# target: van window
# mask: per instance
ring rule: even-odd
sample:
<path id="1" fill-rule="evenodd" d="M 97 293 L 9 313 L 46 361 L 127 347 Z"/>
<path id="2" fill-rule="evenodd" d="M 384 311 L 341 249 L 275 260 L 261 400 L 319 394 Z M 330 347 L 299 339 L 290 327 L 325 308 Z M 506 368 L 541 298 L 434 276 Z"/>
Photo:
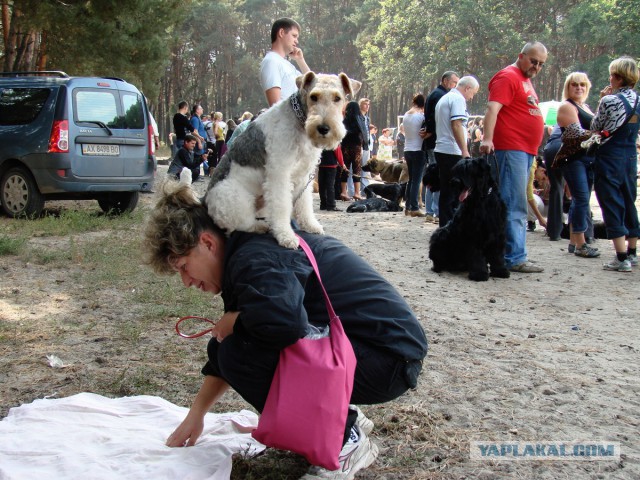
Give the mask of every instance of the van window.
<path id="1" fill-rule="evenodd" d="M 117 102 L 116 92 L 112 92 L 107 90 L 94 91 L 90 90 L 75 90 L 75 119 L 77 123 L 98 121 L 103 123 L 112 128 L 116 127 L 118 119 Z"/>
<path id="2" fill-rule="evenodd" d="M 125 121 L 126 128 L 135 129 L 145 129 L 145 122 L 142 101 L 142 96 L 138 94 L 121 92 Z"/>
<path id="3" fill-rule="evenodd" d="M 0 91 L 0 125 L 22 125 L 31 123 L 38 115 L 44 106 L 49 96 L 51 90 L 47 88 L 7 88 Z"/>
<path id="4" fill-rule="evenodd" d="M 74 93 L 75 105 L 75 123 L 92 122 L 100 121 L 110 128 L 121 129 L 144 129 L 145 125 L 143 110 L 142 98 L 140 94 L 121 92 L 114 90 L 102 90 L 76 89 Z M 122 117 L 118 112 L 123 112 Z"/>

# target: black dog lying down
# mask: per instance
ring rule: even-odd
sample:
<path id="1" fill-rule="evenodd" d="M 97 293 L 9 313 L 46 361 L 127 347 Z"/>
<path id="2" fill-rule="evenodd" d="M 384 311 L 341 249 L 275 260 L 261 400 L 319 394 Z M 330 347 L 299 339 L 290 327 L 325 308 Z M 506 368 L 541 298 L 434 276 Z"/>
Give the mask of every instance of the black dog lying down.
<path id="1" fill-rule="evenodd" d="M 396 202 L 377 197 L 356 201 L 347 207 L 346 211 L 349 213 L 376 212 L 396 212 L 402 210 L 399 204 Z"/>
<path id="2" fill-rule="evenodd" d="M 407 182 L 402 183 L 373 183 L 368 185 L 363 189 L 367 199 L 376 197 L 377 196 L 400 204 L 404 198 L 406 190 Z"/>
<path id="3" fill-rule="evenodd" d="M 594 230 L 594 238 L 599 239 L 607 239 L 606 226 L 604 222 L 600 221 L 593 222 Z M 570 239 L 570 228 L 568 224 L 564 224 L 561 233 L 561 238 L 566 239 Z"/>
<path id="4" fill-rule="evenodd" d="M 469 279 L 477 281 L 487 281 L 489 276 L 488 263 L 492 277 L 507 278 L 511 275 L 504 263 L 506 208 L 500 197 L 497 186 L 491 175 L 491 168 L 485 158 L 476 159 L 460 160 L 452 169 L 452 186 L 459 195 L 460 204 L 451 220 L 436 230 L 431 237 L 429 256 L 433 263 L 432 270 L 436 272 L 447 271 L 469 271 Z"/>
<path id="5" fill-rule="evenodd" d="M 429 187 L 432 192 L 436 192 L 440 191 L 440 183 L 439 170 L 437 164 L 428 164 L 423 177 L 422 182 L 425 187 Z"/>

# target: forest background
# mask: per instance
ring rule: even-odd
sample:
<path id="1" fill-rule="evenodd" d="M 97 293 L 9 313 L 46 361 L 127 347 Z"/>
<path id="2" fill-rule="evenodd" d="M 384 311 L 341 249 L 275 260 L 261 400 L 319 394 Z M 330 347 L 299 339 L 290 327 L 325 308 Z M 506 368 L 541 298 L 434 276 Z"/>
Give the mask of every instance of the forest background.
<path id="1" fill-rule="evenodd" d="M 608 84 L 608 62 L 620 55 L 640 56 L 640 10 L 638 0 L 248 0 L 2 0 L 0 65 L 4 71 L 62 70 L 71 75 L 116 76 L 141 87 L 157 120 L 163 141 L 171 130 L 171 118 L 180 100 L 202 104 L 205 112 L 220 111 L 229 119 L 247 110 L 255 112 L 267 105 L 258 82 L 259 63 L 270 46 L 270 28 L 274 19 L 289 15 L 302 25 L 300 44 L 308 64 L 315 72 L 345 73 L 364 82 L 361 96 L 372 98 L 371 120 L 379 126 L 396 125 L 396 118 L 408 109 L 412 95 L 433 89 L 446 69 L 477 76 L 482 88 L 469 107 L 471 114 L 484 114 L 488 83 L 494 73 L 514 61 L 526 41 L 539 40 L 549 48 L 549 58 L 542 72 L 534 81 L 541 101 L 561 99 L 564 77 L 571 71 L 586 71 L 594 84 L 589 101 L 595 108 L 599 90 Z"/>

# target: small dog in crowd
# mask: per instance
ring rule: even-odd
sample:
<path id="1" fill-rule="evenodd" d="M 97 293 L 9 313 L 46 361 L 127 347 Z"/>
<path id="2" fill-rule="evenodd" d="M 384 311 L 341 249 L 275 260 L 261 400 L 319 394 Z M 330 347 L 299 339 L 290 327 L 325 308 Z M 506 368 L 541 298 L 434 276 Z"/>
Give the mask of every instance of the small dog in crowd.
<path id="1" fill-rule="evenodd" d="M 593 238 L 598 239 L 607 239 L 606 226 L 604 222 L 600 221 L 593 222 L 594 232 Z M 567 223 L 563 223 L 563 227 L 561 233 L 561 239 L 570 239 L 570 227 Z"/>
<path id="2" fill-rule="evenodd" d="M 440 179 L 438 166 L 434 163 L 435 164 L 428 164 L 425 171 L 422 181 L 424 187 L 429 187 L 432 192 L 436 192 L 440 191 Z"/>
<path id="3" fill-rule="evenodd" d="M 363 171 L 369 172 L 373 175 L 379 174 L 383 182 L 390 183 L 404 183 L 408 181 L 408 169 L 406 163 L 401 161 L 392 162 L 388 162 L 375 158 L 371 158 L 366 164 L 361 167 Z"/>
<path id="4" fill-rule="evenodd" d="M 403 210 L 397 202 L 378 197 L 373 197 L 354 202 L 348 206 L 346 212 L 351 213 L 378 212 L 395 212 Z"/>
<path id="5" fill-rule="evenodd" d="M 377 196 L 400 204 L 403 200 L 406 192 L 407 182 L 402 183 L 371 183 L 364 188 L 364 192 L 367 199 L 376 197 Z"/>
<path id="6" fill-rule="evenodd" d="M 491 277 L 507 278 L 511 275 L 504 262 L 506 207 L 499 194 L 497 186 L 491 174 L 491 168 L 487 160 L 483 158 L 459 160 L 452 170 L 452 185 L 459 194 L 460 204 L 451 220 L 436 230 L 431 237 L 429 255 L 433 263 L 432 270 L 436 272 L 447 271 L 469 271 L 469 279 L 476 281 L 486 281 L 489 277 L 488 263 Z"/>
<path id="7" fill-rule="evenodd" d="M 359 90 L 362 83 L 351 79 L 345 74 L 330 75 L 308 72 L 296 79 L 298 92 L 278 103 L 262 114 L 234 142 L 213 173 L 205 198 L 209 214 L 218 226 L 230 233 L 235 230 L 263 233 L 270 230 L 280 245 L 294 249 L 298 247 L 298 241 L 291 227 L 292 212 L 302 230 L 323 235 L 323 228 L 314 216 L 310 181 L 323 149 L 335 150 L 346 133 L 343 123 L 343 107 Z"/>

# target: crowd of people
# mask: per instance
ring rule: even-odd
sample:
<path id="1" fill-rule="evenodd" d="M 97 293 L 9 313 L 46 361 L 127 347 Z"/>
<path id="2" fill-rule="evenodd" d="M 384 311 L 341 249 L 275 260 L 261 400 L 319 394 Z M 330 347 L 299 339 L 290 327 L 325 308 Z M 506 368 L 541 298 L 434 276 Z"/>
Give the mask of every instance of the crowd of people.
<path id="1" fill-rule="evenodd" d="M 453 216 L 459 202 L 450 188 L 450 170 L 461 159 L 490 155 L 495 157 L 501 196 L 507 207 L 507 245 L 505 255 L 507 267 L 514 272 L 539 273 L 544 269 L 527 258 L 526 231 L 535 231 L 537 224 L 544 228 L 551 242 L 560 240 L 563 228 L 569 228 L 569 252 L 584 258 L 598 258 L 601 253 L 593 244 L 595 240 L 590 200 L 594 190 L 601 208 L 608 237 L 612 240 L 616 253 L 614 260 L 604 264 L 604 269 L 628 272 L 637 264 L 636 241 L 638 230 L 637 212 L 635 207 L 637 171 L 638 119 L 637 95 L 633 89 L 638 80 L 638 68 L 634 60 L 627 57 L 616 59 L 610 66 L 610 84 L 600 94 L 601 99 L 595 113 L 586 103 L 592 83 L 585 72 L 572 72 L 566 78 L 563 90 L 563 101 L 558 109 L 556 125 L 545 125 L 531 80 L 541 71 L 548 54 L 546 47 L 537 41 L 526 44 L 513 64 L 496 73 L 489 84 L 489 101 L 485 115 L 471 117 L 465 105 L 481 87 L 473 75 L 460 77 L 451 70 L 443 74 L 439 85 L 425 98 L 421 95 L 414 96 L 394 141 L 386 128 L 379 141 L 380 148 L 398 145 L 398 157 L 406 162 L 409 179 L 406 191 L 405 216 L 424 217 L 427 222 L 446 224 Z M 440 192 L 433 192 L 427 187 L 420 192 L 422 175 L 430 162 L 437 165 L 440 178 Z M 578 144 L 592 136 L 600 142 L 596 151 L 589 151 Z M 559 162 L 557 156 L 561 144 L 565 150 L 571 146 L 572 151 Z M 416 119 L 422 119 L 421 129 L 416 128 Z M 616 163 L 611 159 L 612 155 L 620 156 Z"/>
<path id="2" fill-rule="evenodd" d="M 544 268 L 527 258 L 526 232 L 542 225 L 553 242 L 559 240 L 564 218 L 565 198 L 570 198 L 567 221 L 570 229 L 570 251 L 582 258 L 597 258 L 601 253 L 592 245 L 593 227 L 589 203 L 593 187 L 602 210 L 607 233 L 615 248 L 616 257 L 603 268 L 628 273 L 637 263 L 636 243 L 640 229 L 635 205 L 637 170 L 636 145 L 640 114 L 638 96 L 633 89 L 638 79 L 637 64 L 625 56 L 609 64 L 610 85 L 601 92 L 601 99 L 595 113 L 585 104 L 591 85 L 587 75 L 576 71 L 567 76 L 556 126 L 545 126 L 532 80 L 541 71 L 548 57 L 547 48 L 539 42 L 526 43 L 514 63 L 497 72 L 488 84 L 489 98 L 485 115 L 470 118 L 466 105 L 482 87 L 474 76 L 448 71 L 441 76 L 439 85 L 427 95 L 415 94 L 394 139 L 393 129 L 383 128 L 380 137 L 368 114 L 372 103 L 368 98 L 347 102 L 344 113 L 346 135 L 338 149 L 322 152 L 318 173 L 320 210 L 339 211 L 336 200 L 363 199 L 363 189 L 373 179 L 361 168 L 370 158 L 391 159 L 393 147 L 407 166 L 408 178 L 405 199 L 405 215 L 444 225 L 453 217 L 458 201 L 450 187 L 451 168 L 462 158 L 494 156 L 499 190 L 507 209 L 505 264 L 512 272 L 541 273 Z M 166 442 L 173 447 L 193 445 L 201 433 L 203 416 L 230 385 L 261 413 L 282 349 L 322 327 L 324 302 L 302 252 L 280 248 L 269 235 L 236 232 L 227 238 L 184 184 L 164 185 L 163 196 L 147 227 L 148 262 L 160 273 L 178 272 L 186 287 L 194 286 L 214 294 L 222 293 L 225 313 L 214 328 L 203 373 L 206 378 L 186 418 Z M 335 238 L 302 234 L 318 257 L 327 291 L 341 317 L 358 361 L 352 403 L 388 402 L 415 385 L 426 351 L 426 339 L 412 312 L 394 288 Z M 226 150 L 256 117 L 247 112 L 240 118 L 224 121 L 219 111 L 204 116 L 202 107 L 181 102 L 174 117 L 174 156 L 168 173 L 178 176 L 183 166 L 192 169 L 194 179 L 199 178 L 201 165 L 206 165 L 204 175 L 210 174 Z M 310 70 L 298 45 L 300 27 L 294 20 L 285 18 L 274 22 L 271 34 L 272 47 L 262 61 L 259 78 L 268 106 L 296 94 L 295 78 Z M 377 449 L 367 438 L 374 425 L 354 406 L 349 406 L 339 472 L 313 466 L 304 478 L 349 479 L 376 459 Z M 598 133 L 599 145 L 594 154 L 579 145 L 558 165 L 561 149 Z M 441 189 L 437 193 L 421 186 L 426 166 L 437 165 Z"/>

